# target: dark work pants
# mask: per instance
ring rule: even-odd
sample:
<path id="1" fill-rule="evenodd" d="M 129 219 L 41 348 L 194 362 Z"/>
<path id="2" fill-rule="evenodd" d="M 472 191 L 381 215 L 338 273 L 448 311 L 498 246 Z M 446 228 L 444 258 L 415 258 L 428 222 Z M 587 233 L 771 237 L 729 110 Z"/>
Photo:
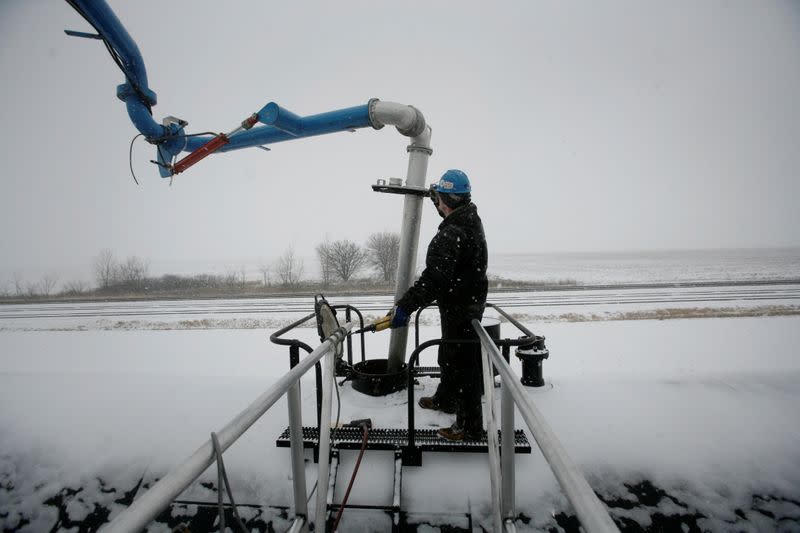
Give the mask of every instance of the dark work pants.
<path id="1" fill-rule="evenodd" d="M 438 363 L 441 369 L 441 381 L 435 396 L 441 401 L 453 400 L 455 404 L 458 425 L 470 432 L 482 430 L 481 391 L 481 350 L 477 335 L 472 327 L 471 322 L 473 318 L 481 318 L 482 312 L 475 312 L 465 316 L 463 311 L 454 313 L 445 309 L 440 309 L 442 340 L 475 340 L 475 343 L 465 343 L 443 344 L 439 346 Z"/>

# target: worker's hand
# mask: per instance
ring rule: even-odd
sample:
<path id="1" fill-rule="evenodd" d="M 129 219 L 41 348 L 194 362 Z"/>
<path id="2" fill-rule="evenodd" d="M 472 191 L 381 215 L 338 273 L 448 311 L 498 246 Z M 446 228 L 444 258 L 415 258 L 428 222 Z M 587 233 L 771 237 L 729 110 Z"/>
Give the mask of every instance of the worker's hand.
<path id="1" fill-rule="evenodd" d="M 394 329 L 395 328 L 405 327 L 409 324 L 410 315 L 404 308 L 396 306 L 390 313 L 392 317 L 390 328 Z"/>

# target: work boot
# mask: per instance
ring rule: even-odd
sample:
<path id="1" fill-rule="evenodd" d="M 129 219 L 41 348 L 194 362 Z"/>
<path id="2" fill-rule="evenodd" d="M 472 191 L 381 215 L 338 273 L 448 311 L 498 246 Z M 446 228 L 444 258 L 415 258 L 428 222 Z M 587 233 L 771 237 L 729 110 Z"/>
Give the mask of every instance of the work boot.
<path id="1" fill-rule="evenodd" d="M 467 430 L 455 423 L 448 428 L 442 428 L 437 431 L 438 436 L 450 441 L 480 441 L 484 440 L 484 433 L 482 429 L 481 430 L 475 429 Z"/>
<path id="2" fill-rule="evenodd" d="M 418 405 L 424 409 L 437 410 L 449 414 L 454 414 L 456 411 L 455 405 L 451 402 L 441 402 L 434 396 L 429 397 L 421 397 L 418 402 Z"/>

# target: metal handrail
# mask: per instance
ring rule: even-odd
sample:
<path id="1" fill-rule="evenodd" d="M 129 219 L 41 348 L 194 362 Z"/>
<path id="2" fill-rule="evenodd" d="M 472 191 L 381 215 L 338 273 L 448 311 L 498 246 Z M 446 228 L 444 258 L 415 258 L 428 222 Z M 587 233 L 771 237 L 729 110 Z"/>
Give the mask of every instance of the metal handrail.
<path id="1" fill-rule="evenodd" d="M 319 448 L 318 477 L 316 506 L 315 529 L 324 532 L 327 514 L 327 496 L 329 491 L 330 475 L 330 454 L 331 442 L 330 438 L 331 426 L 332 398 L 332 389 L 334 385 L 334 364 L 335 350 L 329 350 L 324 358 L 324 379 L 322 385 L 322 416 L 319 431 Z"/>
<path id="2" fill-rule="evenodd" d="M 316 313 L 311 313 L 276 331 L 270 335 L 270 342 L 280 345 L 289 346 L 297 346 L 302 347 L 310 351 L 310 347 L 306 344 L 296 339 L 285 339 L 281 338 L 284 334 L 308 321 L 316 316 Z"/>
<path id="3" fill-rule="evenodd" d="M 290 367 L 294 367 L 299 361 L 299 354 L 301 349 L 311 354 L 312 350 L 308 344 L 296 338 L 281 338 L 287 333 L 316 317 L 316 313 L 311 313 L 276 331 L 270 335 L 270 342 L 282 346 L 288 346 L 290 353 Z M 317 428 L 321 428 L 322 392 L 322 368 L 318 362 L 315 366 L 316 388 L 316 400 Z M 358 308 L 347 304 L 332 305 L 333 310 L 345 309 L 345 322 L 351 322 L 351 310 L 358 315 L 358 326 L 362 331 L 364 327 L 364 317 Z M 348 335 L 346 342 L 346 349 L 348 364 L 352 366 L 353 353 L 352 336 Z M 361 361 L 365 361 L 365 340 L 363 330 L 360 336 Z M 339 374 L 338 364 L 334 370 Z"/>
<path id="4" fill-rule="evenodd" d="M 504 347 L 528 345 L 536 339 L 536 335 L 512 316 L 500 307 L 490 302 L 486 302 L 485 308 L 491 308 L 495 310 L 510 323 L 524 334 L 524 336 L 516 339 L 507 338 L 505 339 L 495 339 L 495 345 Z M 414 323 L 415 325 L 415 346 L 419 347 L 420 343 L 419 328 L 419 318 L 421 313 L 428 308 L 439 307 L 434 303 L 419 308 L 415 315 Z"/>
<path id="5" fill-rule="evenodd" d="M 274 332 L 270 337 L 270 342 L 278 345 L 289 346 L 290 352 L 290 368 L 295 367 L 299 362 L 300 349 L 304 350 L 308 353 L 312 353 L 312 348 L 307 344 L 297 339 L 285 339 L 280 337 L 289 331 L 303 324 L 317 315 L 315 313 L 311 313 Z M 318 361 L 315 365 L 316 393 L 317 395 L 316 400 L 317 428 L 321 423 L 321 412 L 322 398 L 321 394 L 322 382 L 322 371 L 320 363 Z"/>
<path id="6" fill-rule="evenodd" d="M 501 487 L 502 482 L 501 477 L 502 473 L 500 461 L 499 445 L 495 412 L 493 388 L 494 384 L 494 378 L 491 364 L 487 356 L 481 357 L 483 385 L 486 399 L 484 406 L 484 417 L 487 423 L 487 446 L 489 454 L 490 480 L 490 491 L 492 500 L 493 530 L 498 532 L 502 530 L 501 504 L 502 500 Z M 513 427 L 511 432 L 502 434 L 507 438 L 503 439 L 505 445 L 503 452 L 514 456 L 514 449 L 508 450 L 507 441 L 512 441 Z"/>
<path id="7" fill-rule="evenodd" d="M 345 309 L 345 321 L 349 323 L 352 319 L 351 312 L 355 312 L 358 316 L 359 323 L 359 327 L 362 331 L 360 335 L 361 361 L 365 362 L 365 339 L 363 330 L 364 328 L 364 319 L 360 310 L 352 305 L 346 304 L 340 304 L 338 305 L 333 305 L 331 309 Z M 352 354 L 353 350 L 352 343 L 352 336 L 348 336 L 347 341 L 347 348 L 348 364 L 352 365 L 353 361 Z"/>
<path id="8" fill-rule="evenodd" d="M 502 378 L 503 402 L 513 401 L 519 409 L 539 447 L 587 533 L 619 531 L 605 508 L 591 488 L 577 466 L 571 459 L 551 428 L 525 391 L 519 380 L 508 363 L 504 360 L 492 339 L 477 319 L 472 324 L 479 337 L 482 347 L 484 367 L 489 367 L 490 360 L 498 370 Z M 502 474 L 502 500 L 513 496 L 513 477 L 509 484 L 506 474 L 513 474 L 513 439 L 505 432 L 507 416 L 503 416 L 503 464 L 502 472 L 492 472 L 499 480 Z M 510 508 L 505 502 L 493 501 L 495 524 L 499 524 L 501 508 L 508 525 L 508 519 L 513 517 L 513 504 Z M 493 400 L 490 387 L 487 391 L 487 404 L 486 413 L 493 416 L 494 411 L 491 407 Z M 499 454 L 496 444 L 494 450 L 490 449 L 490 454 Z M 495 461 L 490 459 L 490 469 L 494 469 Z M 484 371 L 484 378 L 490 376 L 490 372 Z M 507 413 L 506 405 L 504 405 L 503 414 Z M 493 500 L 497 496 L 493 490 Z M 493 424 L 493 420 L 486 421 Z"/>
<path id="9" fill-rule="evenodd" d="M 220 453 L 224 452 L 285 394 L 293 390 L 296 401 L 290 401 L 290 417 L 296 422 L 293 427 L 299 427 L 299 390 L 297 386 L 301 377 L 321 359 L 327 355 L 326 366 L 330 371 L 335 348 L 342 343 L 350 331 L 357 323 L 351 321 L 334 332 L 305 358 L 285 374 L 281 378 L 217 433 Z M 118 532 L 137 532 L 142 530 L 213 463 L 216 457 L 212 441 L 209 439 L 182 464 L 165 476 L 107 525 L 103 530 Z M 298 502 L 298 489 L 295 485 L 295 514 L 299 517 L 307 516 L 305 489 Z M 295 455 L 303 454 L 302 441 L 299 446 L 292 446 L 293 465 L 297 463 Z M 305 471 L 293 471 L 296 483 L 299 474 L 304 479 Z M 293 432 L 293 437 L 302 439 L 301 434 Z M 327 460 L 321 460 L 320 471 L 323 464 L 328 465 Z M 331 428 L 329 423 L 322 426 Z M 332 376 L 329 370 L 329 381 Z M 302 466 L 302 456 L 299 462 Z"/>
<path id="10" fill-rule="evenodd" d="M 303 529 L 306 524 L 306 520 L 302 517 L 297 517 L 293 522 L 290 528 L 287 533 L 300 533 Z"/>

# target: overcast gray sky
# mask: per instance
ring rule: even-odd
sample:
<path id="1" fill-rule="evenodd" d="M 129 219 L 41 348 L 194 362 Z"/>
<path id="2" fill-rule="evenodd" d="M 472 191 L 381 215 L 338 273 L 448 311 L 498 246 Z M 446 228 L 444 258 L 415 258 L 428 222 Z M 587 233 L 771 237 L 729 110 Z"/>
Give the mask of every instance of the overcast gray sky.
<path id="1" fill-rule="evenodd" d="M 431 2 L 309 1 L 297 2 L 117 1 L 109 2 L 140 47 L 158 103 L 153 116 L 176 115 L 189 121 L 189 131 L 227 131 L 271 100 L 302 116 L 363 104 L 371 97 L 415 105 L 433 127 L 429 183 L 450 167 L 465 169 L 473 182 L 474 197 L 485 224 L 491 252 L 644 250 L 800 245 L 800 148 L 800 3 L 744 0 L 644 2 Z M 64 1 L 0 1 L 0 37 L 2 194 L 0 198 L 0 283 L 14 272 L 56 271 L 89 276 L 91 260 L 102 247 L 151 260 L 154 271 L 273 260 L 291 245 L 308 258 L 325 236 L 360 241 L 374 231 L 400 231 L 402 198 L 374 193 L 369 186 L 381 177 L 405 177 L 407 140 L 391 128 L 324 136 L 273 145 L 271 152 L 249 149 L 211 157 L 176 178 L 171 188 L 150 162 L 155 150 L 140 139 L 135 145 L 133 165 L 141 185 L 136 187 L 128 170 L 128 147 L 135 130 L 115 92 L 123 77 L 99 41 L 66 37 L 62 29 L 91 30 Z M 421 234 L 422 250 L 440 220 L 427 204 Z"/>

